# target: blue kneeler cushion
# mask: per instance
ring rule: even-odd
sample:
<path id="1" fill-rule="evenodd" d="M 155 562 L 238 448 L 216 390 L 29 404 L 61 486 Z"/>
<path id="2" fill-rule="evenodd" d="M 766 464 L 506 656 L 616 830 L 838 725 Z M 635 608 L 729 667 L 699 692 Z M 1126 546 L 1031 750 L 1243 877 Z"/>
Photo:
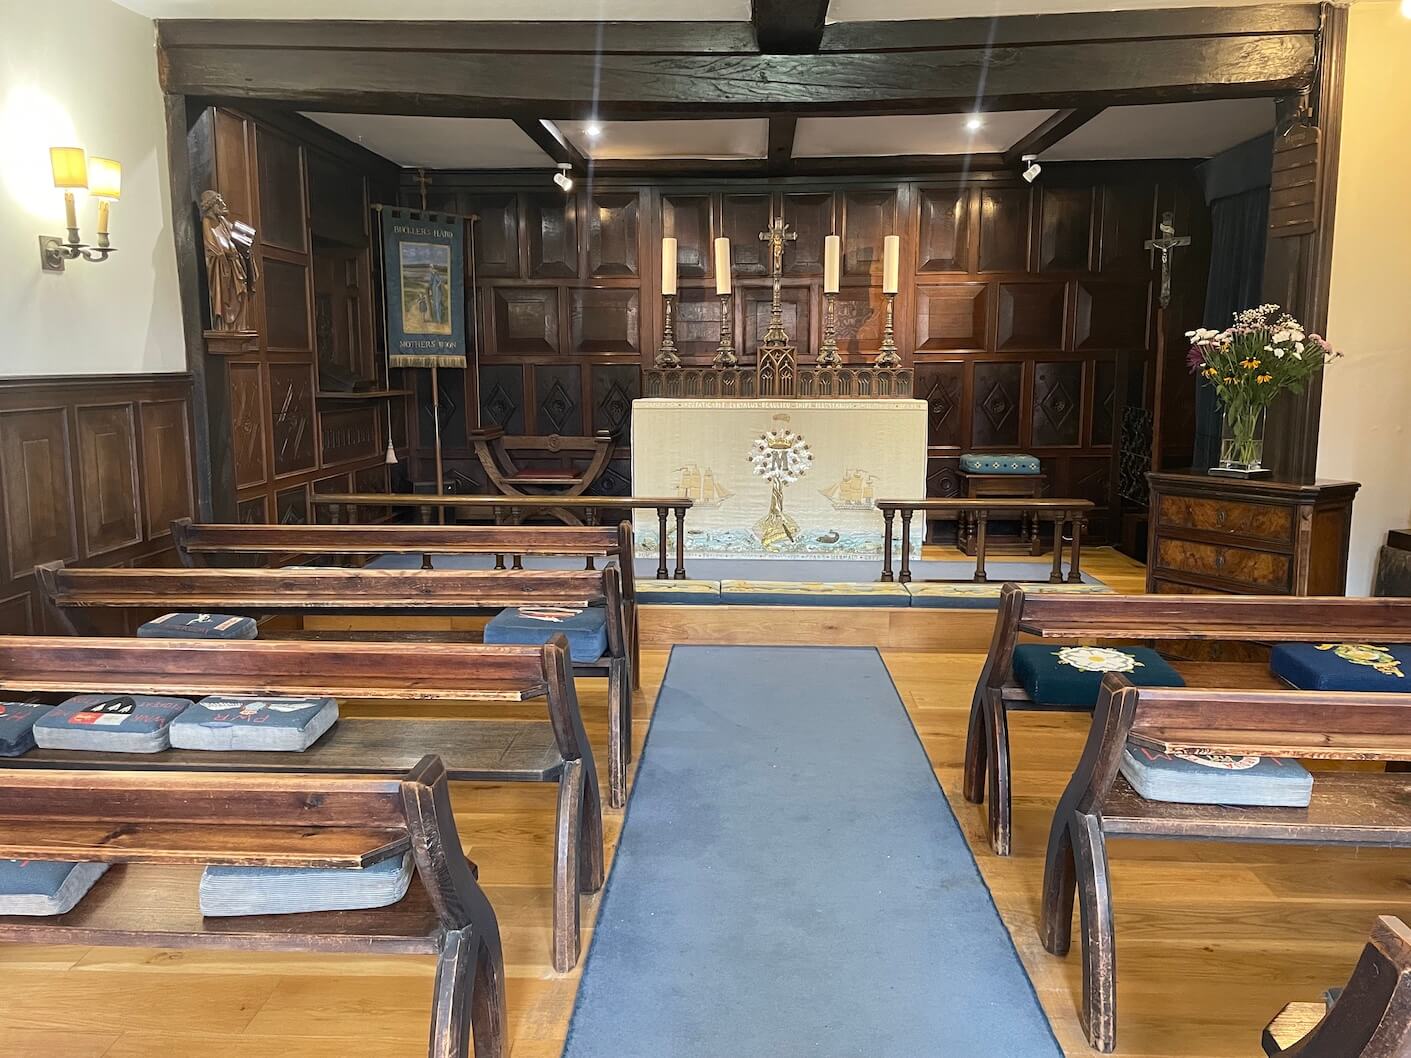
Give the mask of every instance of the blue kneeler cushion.
<path id="1" fill-rule="evenodd" d="M 33 733 L 38 746 L 45 749 L 88 750 L 107 752 L 154 753 L 170 748 L 170 724 L 193 703 L 188 699 L 140 695 L 85 694 L 73 697 L 50 710 L 34 722 Z"/>
<path id="2" fill-rule="evenodd" d="M 174 749 L 303 752 L 330 729 L 338 718 L 338 706 L 335 699 L 327 697 L 294 697 L 231 695 L 207 696 L 192 705 L 173 721 L 170 728 L 170 744 Z"/>
<path id="3" fill-rule="evenodd" d="M 1384 645 L 1341 643 L 1288 643 L 1276 645 L 1271 651 L 1270 666 L 1272 673 L 1296 689 L 1327 691 L 1411 692 L 1411 644 L 1394 644 Z"/>
<path id="4" fill-rule="evenodd" d="M 165 614 L 138 627 L 137 637 L 150 638 L 229 640 L 252 640 L 257 638 L 257 624 L 254 618 L 219 614 L 182 612 Z"/>
<path id="5" fill-rule="evenodd" d="M 36 721 L 53 707 L 47 705 L 28 703 L 0 703 L 0 757 L 18 757 L 36 746 L 33 730 Z"/>
<path id="6" fill-rule="evenodd" d="M 1012 474 L 1021 475 L 1038 474 L 1041 470 L 1040 460 L 1036 456 L 1020 453 L 965 453 L 960 456 L 959 469 L 967 473 L 978 474 Z"/>
<path id="7" fill-rule="evenodd" d="M 0 915 L 48 916 L 65 914 L 77 905 L 108 868 L 106 863 L 83 863 L 30 860 L 0 860 Z"/>
<path id="8" fill-rule="evenodd" d="M 488 644 L 516 644 L 543 645 L 554 635 L 561 633 L 568 638 L 570 659 L 574 662 L 586 663 L 595 661 L 607 653 L 606 609 L 602 607 L 575 608 L 556 606 L 506 608 L 491 619 L 485 627 L 483 640 Z"/>
<path id="9" fill-rule="evenodd" d="M 720 603 L 727 605 L 823 606 L 832 607 L 909 607 L 912 601 L 905 585 L 899 583 L 867 582 L 858 583 L 727 579 L 720 582 Z"/>
<path id="10" fill-rule="evenodd" d="M 1013 674 L 1036 704 L 1091 709 L 1095 707 L 1103 678 L 1109 672 L 1120 673 L 1136 686 L 1155 687 L 1182 687 L 1185 681 L 1155 650 L 1139 647 L 1059 647 L 1047 644 L 1025 644 L 1014 648 Z"/>
<path id="11" fill-rule="evenodd" d="M 202 915 L 212 917 L 306 913 L 384 907 L 398 902 L 407 894 L 413 872 L 413 862 L 410 852 L 384 859 L 367 867 L 350 869 L 211 866 L 205 868 L 199 884 L 199 904 Z"/>
<path id="12" fill-rule="evenodd" d="M 1313 785 L 1313 776 L 1296 761 L 1282 758 L 1204 754 L 1168 754 L 1129 744 L 1124 749 L 1119 770 L 1137 793 L 1148 800 L 1193 804 L 1280 807 L 1308 807 Z"/>

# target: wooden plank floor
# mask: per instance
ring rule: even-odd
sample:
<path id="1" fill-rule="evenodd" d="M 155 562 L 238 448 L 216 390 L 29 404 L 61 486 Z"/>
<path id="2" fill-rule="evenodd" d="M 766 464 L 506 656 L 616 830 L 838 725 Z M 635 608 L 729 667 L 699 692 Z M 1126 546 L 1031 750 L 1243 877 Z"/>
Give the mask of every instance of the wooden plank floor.
<path id="1" fill-rule="evenodd" d="M 1411 872 L 1403 853 L 1378 850 L 1327 851 L 1128 840 L 1112 844 L 1119 969 L 1119 1054 L 1144 1058 L 1240 1058 L 1259 1053 L 1258 1031 L 1286 1000 L 1316 999 L 1326 986 L 1343 982 L 1377 913 L 1411 914 Z M 17 946 L 0 949 L 0 1056 L 7 1058 L 129 1058 L 206 1054 L 223 1058 L 344 1058 L 353 1054 L 403 1058 L 425 1055 L 433 966 L 418 957 L 314 956 Z M 1074 715 L 1015 714 L 1012 735 L 1016 775 L 1015 856 L 1004 860 L 987 853 L 980 810 L 960 798 L 960 765 L 969 699 L 981 659 L 977 654 L 887 650 L 884 656 L 1067 1054 L 1090 1055 L 1077 1024 L 1079 953 L 1062 960 L 1043 953 L 1035 930 L 1043 851 L 1051 812 L 1085 736 L 1086 718 Z M 512 1058 L 558 1058 L 579 975 L 555 975 L 547 960 L 553 787 L 461 785 L 454 790 L 458 822 L 501 920 L 506 943 Z M 646 652 L 634 734 L 639 747 L 668 655 L 663 649 Z M 1097 552 L 1089 568 L 1118 590 L 1140 591 L 1140 566 Z M 595 748 L 605 743 L 605 683 L 582 679 L 578 687 Z M 609 811 L 607 834 L 614 847 L 622 819 Z"/>

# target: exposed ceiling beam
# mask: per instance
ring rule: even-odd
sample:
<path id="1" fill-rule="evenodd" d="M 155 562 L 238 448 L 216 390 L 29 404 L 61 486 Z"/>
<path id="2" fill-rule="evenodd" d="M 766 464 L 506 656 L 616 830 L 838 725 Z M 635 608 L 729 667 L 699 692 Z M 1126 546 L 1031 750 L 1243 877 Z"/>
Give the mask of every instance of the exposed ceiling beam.
<path id="1" fill-rule="evenodd" d="M 1103 107 L 1083 107 L 1057 111 L 1003 153 L 1007 165 L 1017 165 L 1028 155 L 1039 155 L 1070 135 L 1080 127 L 1092 120 L 1106 108 Z"/>
<path id="2" fill-rule="evenodd" d="M 822 40 L 829 0 L 751 0 L 751 19 L 759 52 L 769 54 L 806 54 L 816 52 Z"/>
<path id="3" fill-rule="evenodd" d="M 790 170 L 793 159 L 793 148 L 798 118 L 791 115 L 776 115 L 769 118 L 768 126 L 767 155 L 765 162 L 766 172 L 773 175 L 784 174 Z"/>
<path id="4" fill-rule="evenodd" d="M 551 157 L 555 164 L 571 164 L 576 172 L 586 173 L 589 165 L 588 159 L 579 152 L 552 121 L 530 118 L 517 118 L 516 123 L 525 134 L 542 150 Z"/>
<path id="5" fill-rule="evenodd" d="M 1072 44 L 807 55 L 635 54 L 556 54 L 551 61 L 530 52 L 483 52 L 290 45 L 279 31 L 264 43 L 164 46 L 161 64 L 164 87 L 170 92 L 219 101 L 266 100 L 309 110 L 525 118 L 600 118 L 768 116 L 779 113 L 820 115 L 965 112 L 979 105 L 989 110 L 1076 107 L 1286 94 L 1312 83 L 1316 40 L 1314 34 L 1091 41 Z M 368 39 L 375 39 L 383 24 L 365 23 Z"/>

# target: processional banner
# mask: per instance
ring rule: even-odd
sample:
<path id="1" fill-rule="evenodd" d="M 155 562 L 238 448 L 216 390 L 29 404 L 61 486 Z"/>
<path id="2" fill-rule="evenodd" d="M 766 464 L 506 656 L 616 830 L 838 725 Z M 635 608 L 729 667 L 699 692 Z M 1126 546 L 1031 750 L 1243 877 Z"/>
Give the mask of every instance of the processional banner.
<path id="1" fill-rule="evenodd" d="M 464 218 L 402 209 L 382 209 L 381 232 L 389 367 L 466 368 Z"/>
<path id="2" fill-rule="evenodd" d="M 925 497 L 927 444 L 927 404 L 916 399 L 688 399 L 648 398 L 633 402 L 633 494 L 640 496 L 688 497 L 694 502 L 686 517 L 686 552 L 699 557 L 827 559 L 882 557 L 885 523 L 874 501 Z M 651 519 L 638 521 L 637 545 L 644 553 L 655 553 L 658 529 Z M 913 556 L 919 557 L 924 530 L 923 515 L 918 511 L 912 525 Z M 899 525 L 893 541 L 894 554 L 900 555 Z"/>

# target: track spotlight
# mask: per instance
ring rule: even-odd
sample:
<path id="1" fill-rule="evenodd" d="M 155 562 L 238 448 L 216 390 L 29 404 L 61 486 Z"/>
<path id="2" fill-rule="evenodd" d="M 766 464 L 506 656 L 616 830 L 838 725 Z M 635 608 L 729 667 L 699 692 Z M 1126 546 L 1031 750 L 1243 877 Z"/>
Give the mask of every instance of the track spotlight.
<path id="1" fill-rule="evenodd" d="M 1028 164 L 1021 174 L 1025 181 L 1031 183 L 1040 175 L 1042 170 L 1039 163 L 1034 155 L 1025 155 L 1022 160 Z"/>
<path id="2" fill-rule="evenodd" d="M 571 173 L 572 167 L 571 163 L 560 163 L 558 167 L 560 171 L 555 174 L 553 178 L 554 183 L 565 192 L 569 192 L 573 189 L 574 183 Z"/>

